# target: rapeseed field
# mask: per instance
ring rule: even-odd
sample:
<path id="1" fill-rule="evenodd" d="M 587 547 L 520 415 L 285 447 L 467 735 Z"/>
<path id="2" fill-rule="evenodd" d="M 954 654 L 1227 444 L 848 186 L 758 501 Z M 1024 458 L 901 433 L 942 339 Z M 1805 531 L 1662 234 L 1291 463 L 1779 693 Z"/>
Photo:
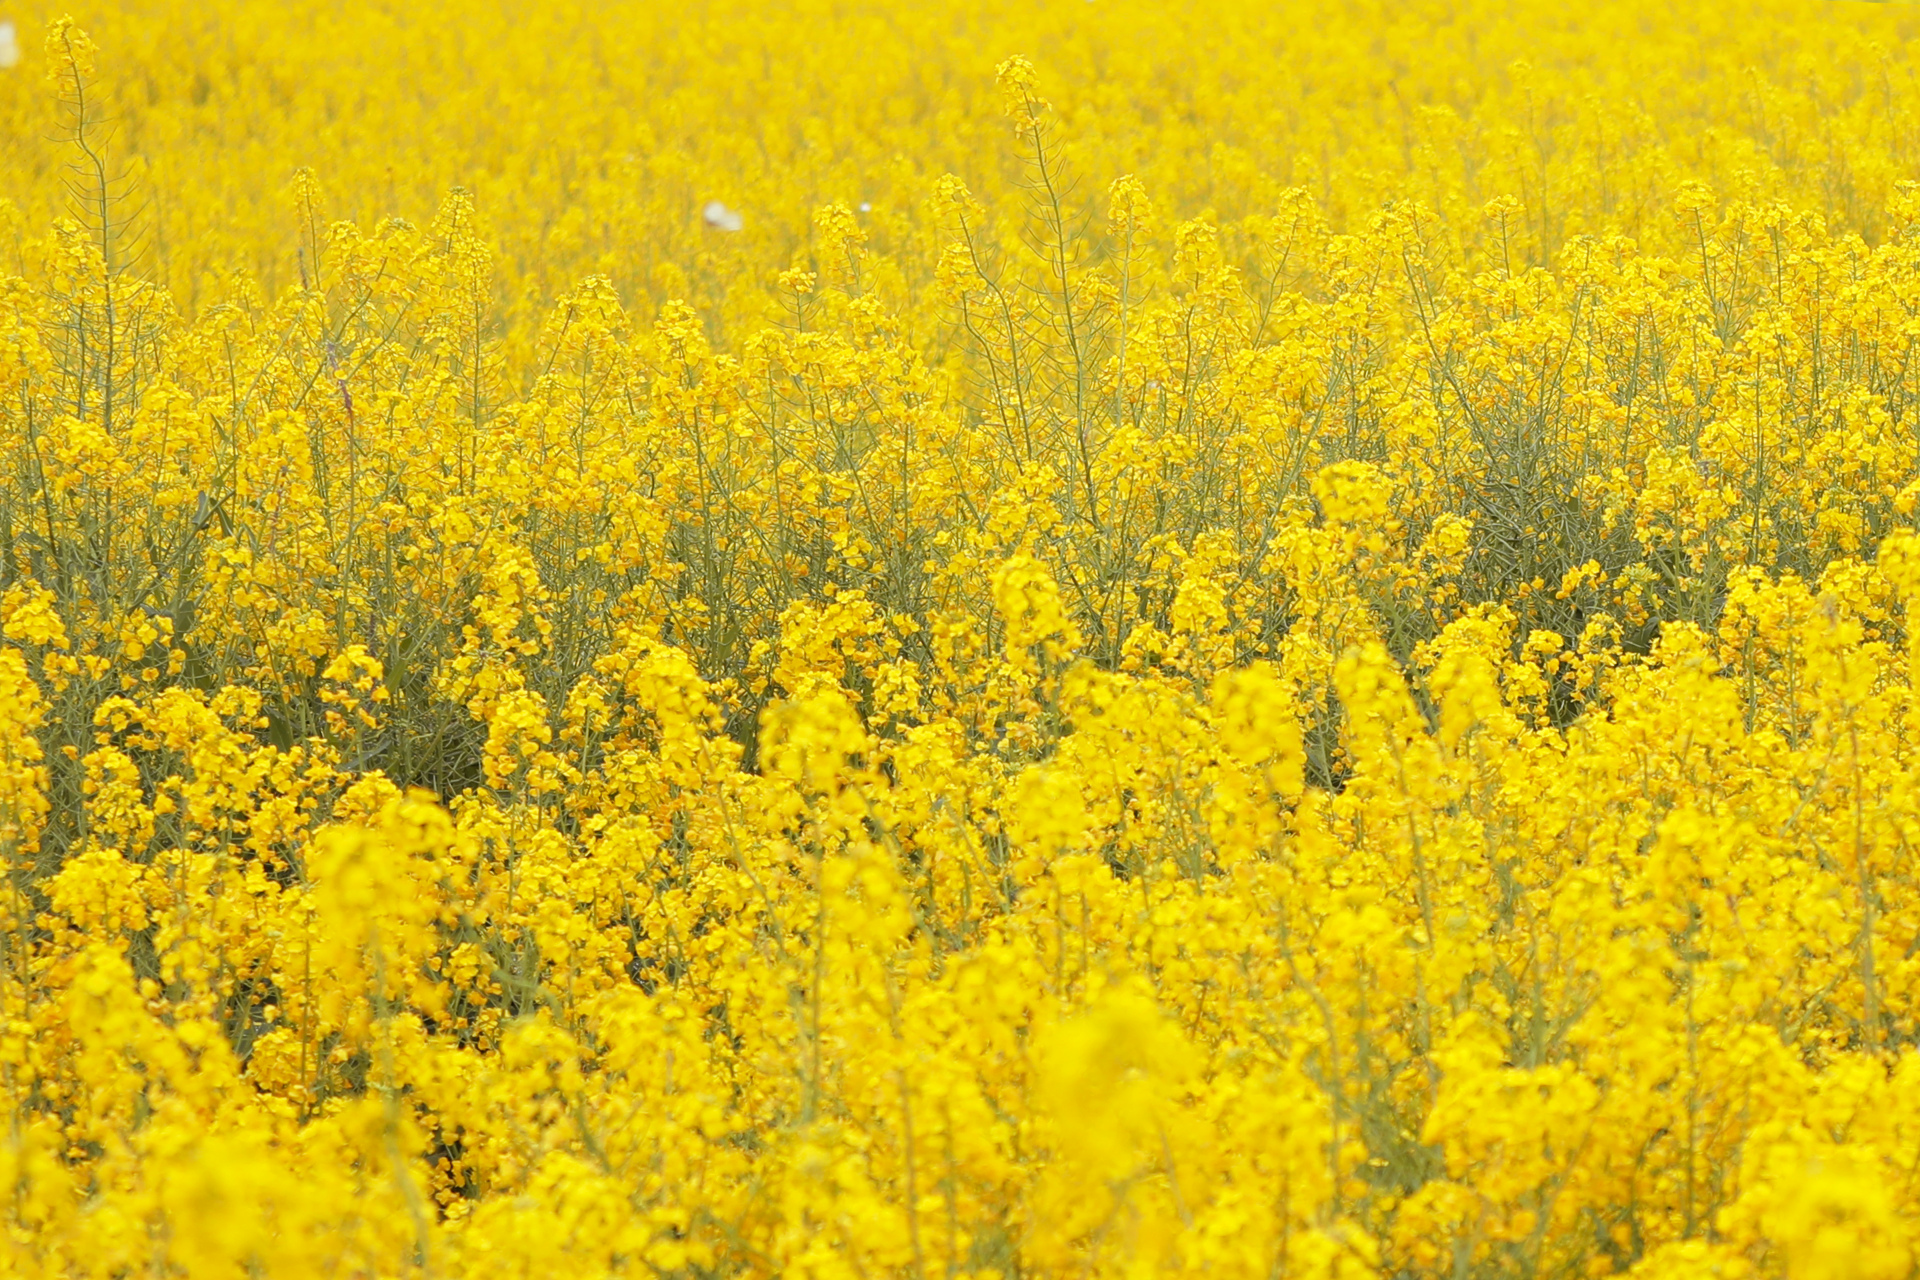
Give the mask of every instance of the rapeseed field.
<path id="1" fill-rule="evenodd" d="M 1920 9 L 1827 1 L 1294 0 L 676 0 L 93 0 L 69 17 L 1 2 L 0 327 L 0 1271 L 25 1278 L 1052 1280 L 1056 1278 L 1903 1280 L 1920 1258 Z"/>

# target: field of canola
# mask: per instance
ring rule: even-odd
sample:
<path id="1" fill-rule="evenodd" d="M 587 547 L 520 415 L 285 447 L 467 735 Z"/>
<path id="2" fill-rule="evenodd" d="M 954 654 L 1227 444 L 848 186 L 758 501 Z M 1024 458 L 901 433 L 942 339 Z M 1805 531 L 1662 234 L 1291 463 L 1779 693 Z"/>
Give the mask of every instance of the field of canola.
<path id="1" fill-rule="evenodd" d="M 71 18 L 14 11 L 0 89 L 0 1268 L 15 1277 L 985 1280 L 1126 1277 L 1904 1280 L 1920 1267 L 1920 440 L 1920 9 L 1852 3 L 1115 0 L 526 0 L 91 0 Z"/>

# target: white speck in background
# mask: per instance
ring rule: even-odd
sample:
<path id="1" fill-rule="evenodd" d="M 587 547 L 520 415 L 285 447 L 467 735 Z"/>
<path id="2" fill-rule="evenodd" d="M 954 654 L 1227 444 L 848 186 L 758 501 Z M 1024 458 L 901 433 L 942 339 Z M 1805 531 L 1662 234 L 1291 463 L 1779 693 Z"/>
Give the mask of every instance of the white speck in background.
<path id="1" fill-rule="evenodd" d="M 10 21 L 0 21 L 0 68 L 12 68 L 20 62 L 21 54 L 15 22 Z"/>
<path id="2" fill-rule="evenodd" d="M 703 209 L 703 218 L 708 227 L 725 232 L 738 232 L 743 228 L 744 222 L 741 214 L 728 208 L 724 203 L 716 200 L 708 203 Z"/>

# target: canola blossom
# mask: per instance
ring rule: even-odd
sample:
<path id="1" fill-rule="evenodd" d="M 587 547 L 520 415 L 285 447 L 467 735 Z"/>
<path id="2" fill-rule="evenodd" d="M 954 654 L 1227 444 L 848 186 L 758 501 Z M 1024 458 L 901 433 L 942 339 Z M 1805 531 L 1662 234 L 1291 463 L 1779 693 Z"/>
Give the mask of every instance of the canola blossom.
<path id="1" fill-rule="evenodd" d="M 105 0 L 72 17 L 0 11 L 0 1271 L 43 1280 L 150 1277 L 1437 1280 L 1904 1280 L 1920 1252 L 1920 8 L 1818 0 L 1736 6 L 1471 0 L 936 2 Z"/>

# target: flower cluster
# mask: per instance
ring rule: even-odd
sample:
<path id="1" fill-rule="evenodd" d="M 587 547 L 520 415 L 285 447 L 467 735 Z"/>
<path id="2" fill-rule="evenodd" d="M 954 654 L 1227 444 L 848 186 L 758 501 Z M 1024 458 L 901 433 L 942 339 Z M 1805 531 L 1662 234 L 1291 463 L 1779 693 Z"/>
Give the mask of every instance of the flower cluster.
<path id="1" fill-rule="evenodd" d="M 1415 3 L 967 6 L 929 0 L 740 8 L 539 0 L 527 5 L 119 1 L 1 62 L 0 383 L 0 1265 L 21 1277 L 1215 1278 L 1896 1280 L 1920 1265 L 1920 226 L 1918 12 L 1894 6 Z"/>

